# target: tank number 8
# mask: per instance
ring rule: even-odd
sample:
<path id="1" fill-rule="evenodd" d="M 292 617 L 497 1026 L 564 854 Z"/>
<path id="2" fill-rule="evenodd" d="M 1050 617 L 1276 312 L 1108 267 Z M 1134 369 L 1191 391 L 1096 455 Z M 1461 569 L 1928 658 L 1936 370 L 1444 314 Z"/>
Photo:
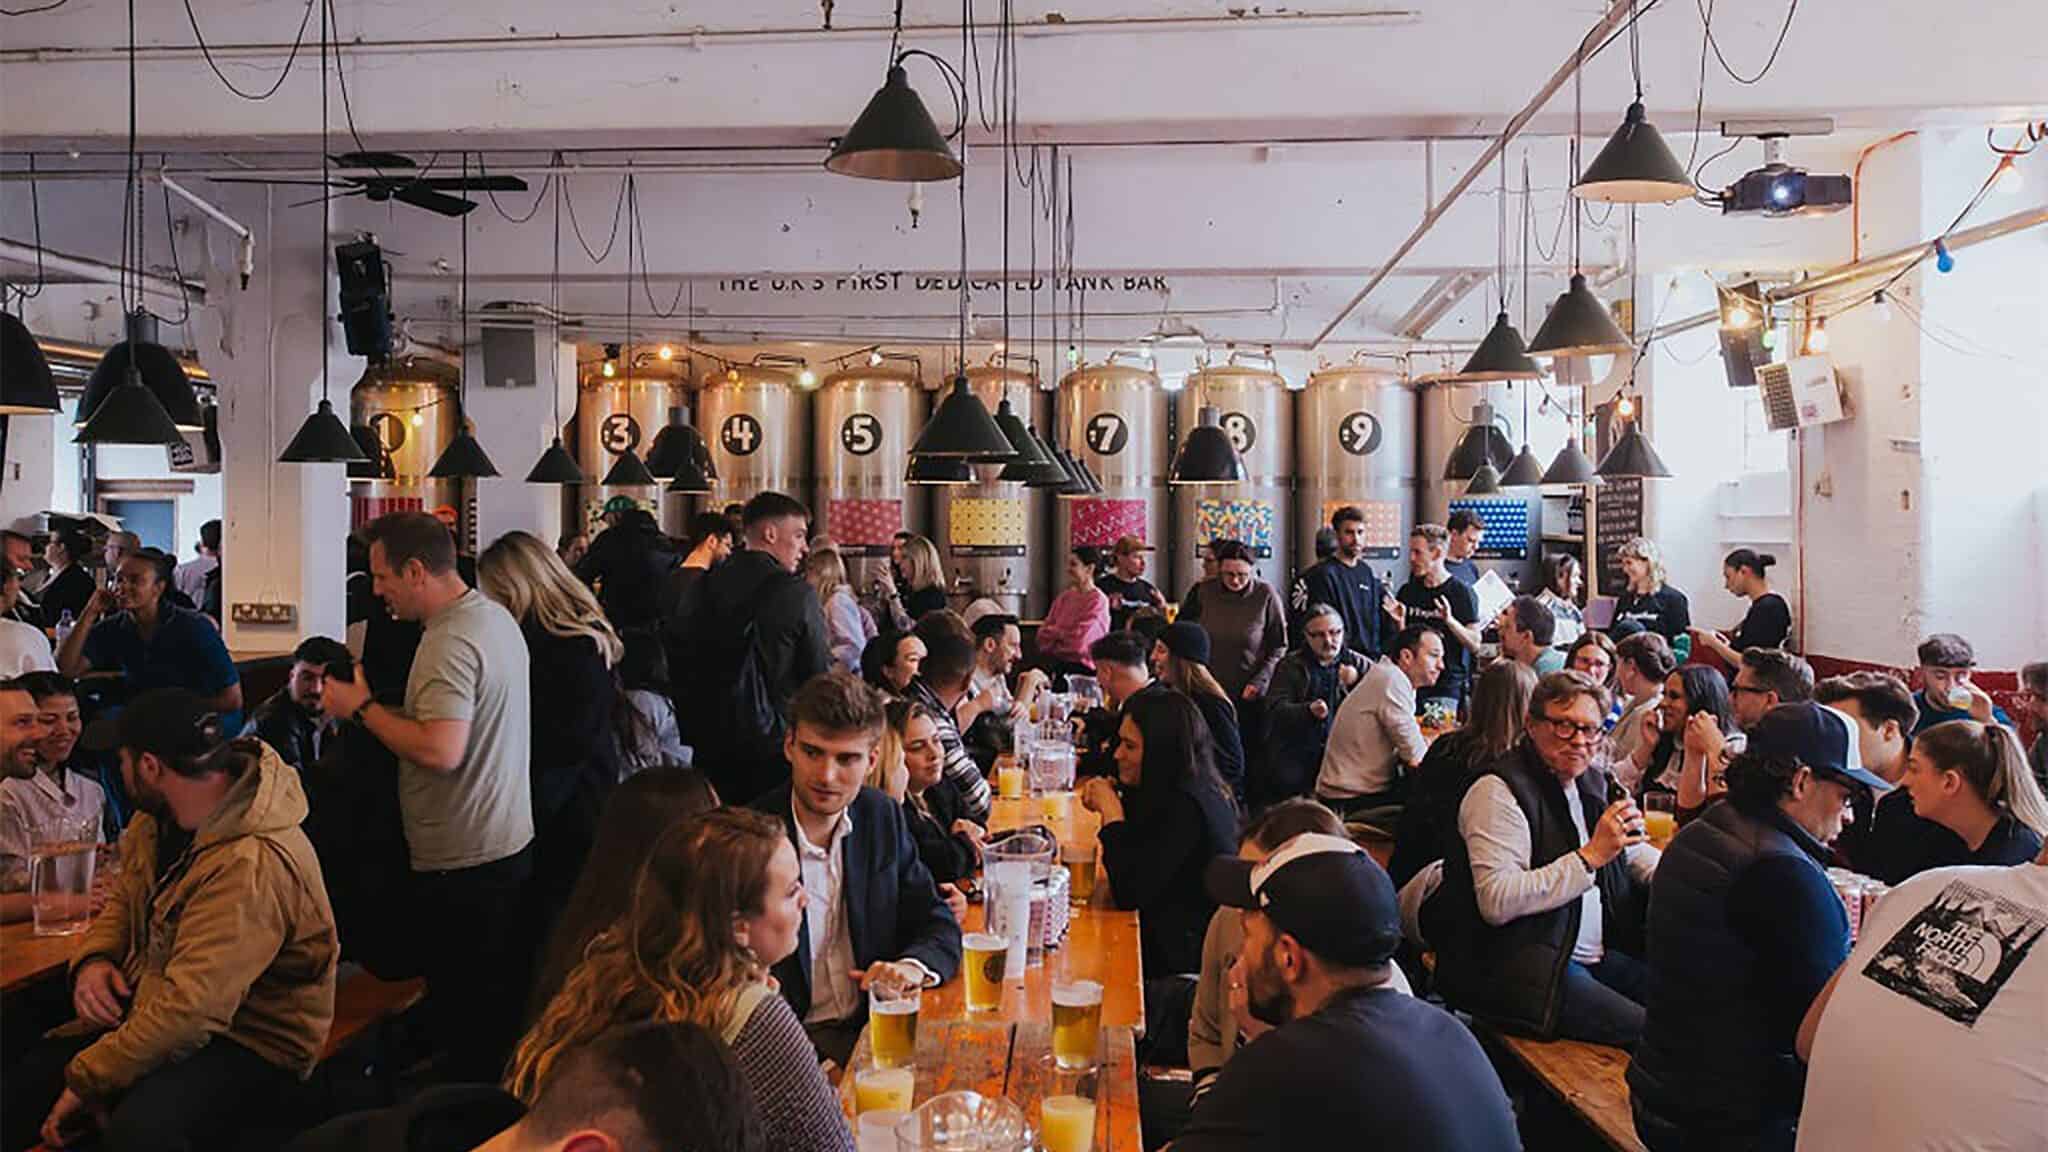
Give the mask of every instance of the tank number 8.
<path id="1" fill-rule="evenodd" d="M 1220 426 L 1238 453 L 1244 453 L 1250 451 L 1256 440 L 1256 426 L 1250 417 L 1243 412 L 1231 411 L 1223 414 L 1220 418 Z"/>
<path id="2" fill-rule="evenodd" d="M 1100 412 L 1091 417 L 1085 428 L 1085 437 L 1089 447 L 1098 455 L 1108 456 L 1117 454 L 1122 450 L 1128 440 L 1128 426 L 1122 415 L 1114 412 Z"/>

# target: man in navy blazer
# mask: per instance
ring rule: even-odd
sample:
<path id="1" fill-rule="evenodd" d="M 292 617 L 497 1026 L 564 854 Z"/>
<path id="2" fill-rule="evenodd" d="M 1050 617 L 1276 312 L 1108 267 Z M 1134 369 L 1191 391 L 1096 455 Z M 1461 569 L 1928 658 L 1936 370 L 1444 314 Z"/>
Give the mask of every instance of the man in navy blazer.
<path id="1" fill-rule="evenodd" d="M 785 752 L 792 770 L 790 782 L 755 800 L 754 807 L 783 818 L 798 856 L 808 902 L 796 952 L 772 969 L 783 995 L 804 1022 L 821 1057 L 845 1064 L 866 1016 L 866 986 L 874 980 L 933 986 L 956 975 L 962 955 L 961 929 L 919 857 L 900 806 L 881 791 L 862 786 L 874 762 L 885 721 L 881 696 L 865 683 L 839 670 L 810 679 L 793 698 Z"/>

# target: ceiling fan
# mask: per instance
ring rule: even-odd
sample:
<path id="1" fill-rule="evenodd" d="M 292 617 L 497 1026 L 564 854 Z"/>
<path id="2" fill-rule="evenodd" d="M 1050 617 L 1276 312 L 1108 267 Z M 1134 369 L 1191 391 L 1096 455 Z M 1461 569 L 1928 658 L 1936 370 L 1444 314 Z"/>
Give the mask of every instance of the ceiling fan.
<path id="1" fill-rule="evenodd" d="M 326 200 L 360 196 L 373 203 L 395 201 L 451 217 L 460 217 L 477 207 L 476 202 L 451 192 L 527 192 L 528 185 L 521 177 L 506 175 L 434 176 L 422 171 L 411 157 L 389 152 L 350 152 L 331 157 L 332 164 L 342 169 L 375 170 L 379 175 L 341 177 L 331 181 L 245 177 L 216 177 L 215 182 L 319 186 L 341 189 Z"/>

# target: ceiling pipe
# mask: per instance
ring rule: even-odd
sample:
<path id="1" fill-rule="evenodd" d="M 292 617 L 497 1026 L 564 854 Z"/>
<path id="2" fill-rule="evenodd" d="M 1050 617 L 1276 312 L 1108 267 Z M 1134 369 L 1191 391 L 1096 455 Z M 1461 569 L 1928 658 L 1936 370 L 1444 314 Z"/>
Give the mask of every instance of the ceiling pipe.
<path id="1" fill-rule="evenodd" d="M 1789 303 L 1848 284 L 1893 274 L 1928 256 L 1938 238 L 1949 251 L 1958 251 L 2048 223 L 2048 206 L 2024 210 L 1978 226 L 1828 269 L 1799 281 L 1765 291 L 1762 298 L 1769 304 Z M 1654 341 L 1720 322 L 1720 311 L 1716 309 L 1656 326 L 1643 339 Z"/>
<path id="2" fill-rule="evenodd" d="M 10 239 L 0 238 L 0 261 L 10 261 L 32 266 L 39 264 L 47 271 L 63 273 L 84 282 L 119 285 L 135 281 L 137 274 L 113 264 L 63 253 Z M 203 283 L 190 280 L 181 281 L 155 274 L 142 273 L 139 279 L 144 292 L 173 299 L 188 298 L 194 303 L 205 303 L 206 291 Z"/>
<path id="3" fill-rule="evenodd" d="M 1641 0 L 1614 0 L 1581 40 L 1572 54 L 1508 123 L 1501 133 L 1470 163 L 1465 172 L 1433 206 L 1394 253 L 1328 324 L 1307 344 L 1311 350 L 1323 344 L 1393 272 L 1403 259 L 1412 252 L 1478 177 L 1503 156 L 1506 148 L 1560 88 L 1582 68 L 1589 56 L 1589 45 L 1598 44 L 1624 24 Z"/>
<path id="4" fill-rule="evenodd" d="M 252 231 L 219 208 L 183 186 L 160 168 L 155 176 L 165 189 L 177 195 L 203 214 L 237 236 L 239 240 L 238 261 L 241 288 L 247 289 L 253 275 L 255 260 L 255 244 Z"/>

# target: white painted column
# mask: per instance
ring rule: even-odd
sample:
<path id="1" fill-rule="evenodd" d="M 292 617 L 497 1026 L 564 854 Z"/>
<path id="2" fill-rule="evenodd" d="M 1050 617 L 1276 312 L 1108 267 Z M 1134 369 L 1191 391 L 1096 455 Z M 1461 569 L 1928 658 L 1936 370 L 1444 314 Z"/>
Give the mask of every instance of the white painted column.
<path id="1" fill-rule="evenodd" d="M 502 475 L 477 482 L 477 538 L 479 550 L 507 531 L 525 530 L 553 546 L 562 530 L 562 490 L 559 486 L 527 484 L 524 478 L 555 437 L 555 398 L 550 391 L 550 379 L 559 381 L 562 417 L 565 422 L 575 414 L 575 348 L 573 343 L 556 343 L 545 328 L 535 332 L 531 387 L 492 386 L 483 372 L 480 342 L 465 347 L 465 378 L 468 382 L 468 410 L 479 439 Z"/>

